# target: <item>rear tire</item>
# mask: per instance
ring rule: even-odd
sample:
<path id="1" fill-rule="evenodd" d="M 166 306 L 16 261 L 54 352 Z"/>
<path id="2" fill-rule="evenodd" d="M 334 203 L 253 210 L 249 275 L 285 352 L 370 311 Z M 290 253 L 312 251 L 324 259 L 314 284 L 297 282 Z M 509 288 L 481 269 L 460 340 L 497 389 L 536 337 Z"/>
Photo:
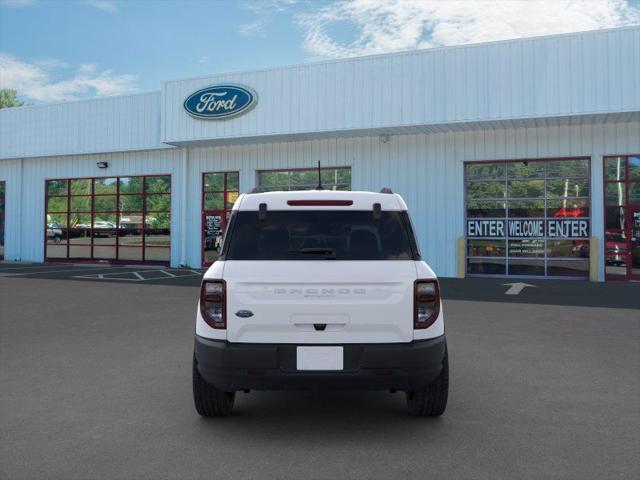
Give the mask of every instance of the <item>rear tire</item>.
<path id="1" fill-rule="evenodd" d="M 196 360 L 194 355 L 193 361 L 192 378 L 194 403 L 196 410 L 201 416 L 208 417 L 213 417 L 226 416 L 232 413 L 235 397 L 235 392 L 225 392 L 217 389 L 205 381 L 199 373 Z"/>
<path id="2" fill-rule="evenodd" d="M 448 353 L 446 349 L 445 352 L 442 370 L 438 377 L 430 384 L 425 389 L 412 392 L 406 392 L 407 404 L 409 413 L 414 416 L 422 416 L 433 417 L 440 416 L 445 412 L 448 398 L 449 375 L 448 360 Z"/>

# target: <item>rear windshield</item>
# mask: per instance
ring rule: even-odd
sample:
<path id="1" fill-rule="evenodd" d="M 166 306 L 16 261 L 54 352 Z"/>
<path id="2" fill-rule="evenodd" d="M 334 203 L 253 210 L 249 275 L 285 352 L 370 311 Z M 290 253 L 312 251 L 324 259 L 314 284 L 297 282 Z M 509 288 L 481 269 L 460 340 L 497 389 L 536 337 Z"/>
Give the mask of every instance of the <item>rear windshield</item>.
<path id="1" fill-rule="evenodd" d="M 289 211 L 268 211 L 265 220 L 260 222 L 257 211 L 241 211 L 234 214 L 223 250 L 223 255 L 226 260 L 409 260 L 416 258 L 415 243 L 406 212 L 390 211 L 382 211 L 379 219 L 374 219 L 373 211 L 344 211 L 293 210 Z"/>

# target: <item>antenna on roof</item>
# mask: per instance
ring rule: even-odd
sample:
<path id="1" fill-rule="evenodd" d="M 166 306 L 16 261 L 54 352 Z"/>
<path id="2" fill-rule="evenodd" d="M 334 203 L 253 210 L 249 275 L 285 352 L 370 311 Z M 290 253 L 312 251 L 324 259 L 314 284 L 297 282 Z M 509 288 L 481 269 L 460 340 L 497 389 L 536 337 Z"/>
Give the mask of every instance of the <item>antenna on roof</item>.
<path id="1" fill-rule="evenodd" d="M 318 184 L 316 188 L 316 190 L 324 190 L 324 189 L 321 182 L 321 164 L 319 160 L 318 163 Z"/>

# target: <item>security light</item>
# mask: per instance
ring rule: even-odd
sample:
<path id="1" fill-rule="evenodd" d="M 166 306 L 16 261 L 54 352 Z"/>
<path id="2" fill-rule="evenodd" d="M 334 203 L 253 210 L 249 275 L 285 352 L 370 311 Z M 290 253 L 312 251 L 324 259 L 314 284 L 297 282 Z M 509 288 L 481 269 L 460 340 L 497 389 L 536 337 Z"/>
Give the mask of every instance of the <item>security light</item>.
<path id="1" fill-rule="evenodd" d="M 103 169 L 104 169 L 108 168 L 108 163 L 106 162 L 97 162 L 96 164 L 98 168 Z"/>

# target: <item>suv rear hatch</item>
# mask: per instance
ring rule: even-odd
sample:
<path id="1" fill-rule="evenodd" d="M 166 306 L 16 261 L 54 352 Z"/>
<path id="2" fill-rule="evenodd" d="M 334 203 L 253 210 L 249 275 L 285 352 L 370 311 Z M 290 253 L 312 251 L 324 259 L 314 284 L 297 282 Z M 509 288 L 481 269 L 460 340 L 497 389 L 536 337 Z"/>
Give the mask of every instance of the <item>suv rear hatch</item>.
<path id="1" fill-rule="evenodd" d="M 262 219 L 257 211 L 239 211 L 234 213 L 223 251 L 224 267 L 223 277 L 227 284 L 227 338 L 229 342 L 260 343 L 332 344 L 341 343 L 388 343 L 409 342 L 413 340 L 413 288 L 417 275 L 414 261 L 417 254 L 407 214 L 403 211 L 385 211 L 293 209 L 266 212 Z"/>

